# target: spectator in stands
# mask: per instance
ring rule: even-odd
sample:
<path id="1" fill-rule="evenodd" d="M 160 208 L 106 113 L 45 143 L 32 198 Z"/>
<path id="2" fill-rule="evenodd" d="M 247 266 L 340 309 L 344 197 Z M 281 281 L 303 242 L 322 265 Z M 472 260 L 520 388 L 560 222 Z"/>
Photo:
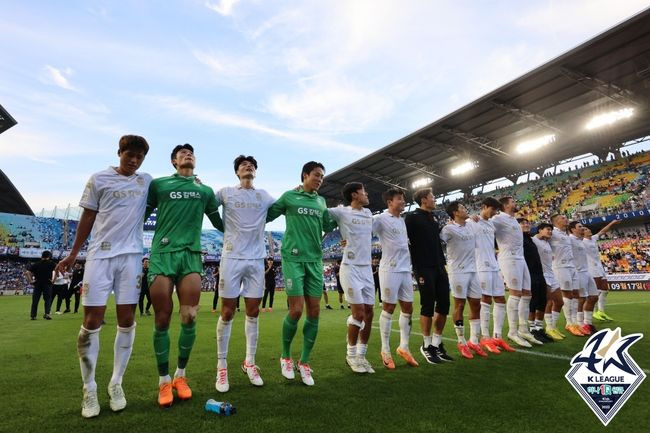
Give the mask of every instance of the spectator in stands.
<path id="1" fill-rule="evenodd" d="M 51 259 L 53 254 L 49 251 L 44 251 L 41 256 L 41 260 L 32 265 L 27 272 L 29 282 L 34 286 L 34 291 L 32 296 L 31 313 L 31 320 L 35 320 L 40 299 L 42 294 L 44 299 L 45 307 L 45 311 L 43 318 L 47 320 L 51 320 L 50 311 L 52 300 L 52 277 L 55 266 Z"/>

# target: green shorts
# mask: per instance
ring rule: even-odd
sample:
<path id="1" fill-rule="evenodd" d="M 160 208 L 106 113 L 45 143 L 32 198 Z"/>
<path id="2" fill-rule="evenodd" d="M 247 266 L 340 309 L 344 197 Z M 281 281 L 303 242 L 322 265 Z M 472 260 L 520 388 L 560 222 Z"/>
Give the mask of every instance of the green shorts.
<path id="1" fill-rule="evenodd" d="M 185 249 L 179 251 L 151 254 L 149 264 L 148 280 L 150 285 L 154 282 L 155 277 L 159 275 L 172 278 L 176 283 L 185 276 L 192 273 L 203 274 L 203 268 L 202 255 L 200 252 L 196 252 Z"/>
<path id="2" fill-rule="evenodd" d="M 323 290 L 323 269 L 322 262 L 294 262 L 282 261 L 282 271 L 285 283 L 285 290 L 288 296 L 307 296 L 321 298 Z"/>

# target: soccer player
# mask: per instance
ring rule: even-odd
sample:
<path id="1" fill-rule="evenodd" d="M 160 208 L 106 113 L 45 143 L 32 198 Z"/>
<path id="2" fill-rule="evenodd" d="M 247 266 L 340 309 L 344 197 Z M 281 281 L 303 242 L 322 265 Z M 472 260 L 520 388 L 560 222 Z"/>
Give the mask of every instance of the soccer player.
<path id="1" fill-rule="evenodd" d="M 594 280 L 589 274 L 586 249 L 583 240 L 583 227 L 581 223 L 577 221 L 572 221 L 569 225 L 570 237 L 576 269 L 579 287 L 579 296 L 577 318 L 578 324 L 582 333 L 589 336 L 597 331 L 593 324 L 593 310 L 598 298 L 598 290 Z"/>
<path id="2" fill-rule="evenodd" d="M 435 200 L 431 188 L 424 188 L 415 192 L 413 197 L 419 208 L 412 212 L 406 214 L 405 220 L 413 269 L 419 287 L 421 308 L 420 315 L 420 324 L 424 342 L 420 350 L 428 363 L 434 364 L 454 360 L 447 353 L 442 342 L 442 334 L 450 308 L 449 291 L 449 281 L 445 266 L 445 260 L 440 239 L 440 228 L 433 212 L 435 208 Z"/>
<path id="3" fill-rule="evenodd" d="M 472 350 L 479 356 L 487 357 L 486 353 L 481 348 L 478 337 L 480 333 L 480 304 L 481 294 L 476 272 L 476 260 L 475 255 L 476 243 L 474 231 L 465 223 L 469 216 L 466 207 L 458 201 L 453 201 L 445 209 L 451 220 L 440 232 L 440 239 L 446 243 L 450 285 L 454 300 L 454 309 L 453 313 L 454 327 L 457 337 L 457 347 L 462 357 L 469 359 L 473 358 Z M 463 315 L 466 302 L 470 307 L 470 341 L 465 340 Z"/>
<path id="4" fill-rule="evenodd" d="M 390 343 L 390 335 L 392 327 L 392 317 L 398 300 L 401 310 L 399 317 L 400 343 L 395 353 L 405 360 L 409 366 L 417 367 L 418 363 L 411 354 L 409 347 L 409 342 L 412 324 L 413 304 L 413 289 L 411 273 L 411 262 L 407 232 L 405 223 L 401 215 L 405 207 L 405 199 L 403 190 L 392 188 L 383 193 L 382 197 L 387 206 L 387 210 L 380 214 L 375 216 L 373 228 L 379 239 L 382 251 L 382 255 L 379 264 L 379 281 L 383 302 L 382 310 L 379 321 L 381 340 L 381 355 L 384 366 L 388 369 L 395 369 L 395 364 L 391 356 Z"/>
<path id="5" fill-rule="evenodd" d="M 82 287 L 82 303 L 84 307 L 84 317 L 77 340 L 77 347 L 83 384 L 82 417 L 89 418 L 100 414 L 95 373 L 99 349 L 99 336 L 108 298 L 112 291 L 115 296 L 117 321 L 117 330 L 115 339 L 113 373 L 108 386 L 111 410 L 116 411 L 124 409 L 127 403 L 121 384 L 132 351 L 136 324 L 134 320 L 135 308 L 139 298 L 141 267 L 143 248 L 143 216 L 145 212 L 147 191 L 152 177 L 145 173 L 137 173 L 150 147 L 143 137 L 128 134 L 119 139 L 119 166 L 106 169 L 92 175 L 85 188 L 80 203 L 83 210 L 70 254 L 58 263 L 56 270 L 64 272 L 73 265 L 80 250 L 90 235 L 91 239 L 88 249 Z"/>
<path id="6" fill-rule="evenodd" d="M 486 197 L 481 204 L 481 208 L 478 218 L 470 219 L 466 221 L 475 234 L 476 244 L 476 264 L 478 281 L 481 289 L 480 323 L 482 336 L 480 343 L 485 349 L 494 354 L 499 354 L 502 349 L 509 352 L 515 351 L 502 337 L 502 332 L 506 314 L 505 287 L 500 273 L 495 250 L 495 228 L 491 219 L 502 207 L 500 202 L 493 197 Z M 493 316 L 493 334 L 490 338 L 490 307 L 494 299 Z"/>
<path id="7" fill-rule="evenodd" d="M 544 323 L 543 321 L 546 305 L 546 282 L 543 275 L 543 269 L 539 253 L 530 233 L 530 222 L 525 218 L 517 218 L 523 234 L 523 246 L 524 256 L 531 280 L 531 301 L 529 307 L 528 324 L 530 331 L 538 342 L 538 344 L 548 343 L 554 341 L 546 335 L 543 328 Z"/>
<path id="8" fill-rule="evenodd" d="M 223 231 L 223 225 L 217 209 L 218 205 L 212 188 L 202 184 L 193 173 L 196 163 L 193 147 L 189 144 L 175 146 L 171 154 L 171 162 L 177 171 L 173 175 L 154 179 L 149 187 L 145 219 L 157 208 L 157 221 L 151 249 L 149 268 L 150 294 L 154 310 L 155 324 L 153 335 L 153 344 L 159 376 L 159 387 L 158 404 L 165 407 L 173 404 L 172 388 L 176 390 L 178 399 L 186 400 L 191 398 L 192 392 L 187 383 L 185 371 L 196 336 L 196 319 L 201 291 L 201 277 L 203 266 L 200 239 L 203 215 L 206 214 L 215 228 Z M 173 381 L 169 374 L 169 352 L 170 346 L 169 327 L 173 310 L 172 292 L 175 286 L 179 301 L 181 326 L 178 342 L 178 362 Z"/>
<path id="9" fill-rule="evenodd" d="M 583 240 L 587 254 L 589 274 L 594 279 L 599 292 L 597 306 L 598 310 L 593 313 L 593 318 L 603 321 L 612 321 L 613 319 L 605 313 L 606 298 L 608 293 L 608 288 L 606 280 L 606 274 L 601 261 L 597 242 L 601 236 L 611 230 L 614 225 L 620 223 L 620 220 L 613 220 L 599 231 L 597 234 L 593 235 L 592 230 L 588 227 L 584 227 L 584 235 Z"/>
<path id="10" fill-rule="evenodd" d="M 506 307 L 509 326 L 508 338 L 519 346 L 526 347 L 531 347 L 530 342 L 535 343 L 536 339 L 529 331 L 527 324 L 531 294 L 531 286 L 530 275 L 523 255 L 523 235 L 519 224 L 514 216 L 518 209 L 515 200 L 510 196 L 506 196 L 499 199 L 503 209 L 491 219 L 495 227 L 495 237 L 499 248 L 498 257 L 498 263 L 509 291 L 509 295 Z"/>
<path id="11" fill-rule="evenodd" d="M 266 251 L 264 243 L 264 227 L 268 209 L 274 203 L 274 199 L 264 190 L 255 188 L 253 184 L 258 166 L 257 162 L 253 156 L 240 155 L 234 161 L 234 169 L 240 184 L 234 187 L 223 187 L 216 195 L 218 203 L 223 206 L 224 234 L 222 257 L 220 264 L 219 295 L 222 299 L 220 316 L 216 327 L 217 343 L 217 374 L 215 386 L 219 392 L 227 392 L 229 388 L 227 364 L 227 356 L 232 324 L 238 297 L 243 296 L 246 316 L 245 321 L 246 355 L 241 368 L 254 386 L 263 386 L 263 381 L 256 366 L 255 359 L 259 330 L 258 316 L 265 285 L 264 275 Z"/>
<path id="12" fill-rule="evenodd" d="M 321 162 L 309 161 L 303 167 L 301 173 L 302 186 L 297 189 L 285 192 L 270 208 L 267 215 L 267 221 L 271 221 L 284 214 L 286 218 L 286 227 L 281 250 L 283 274 L 288 298 L 289 310 L 283 321 L 281 367 L 282 375 L 289 380 L 295 377 L 293 362 L 291 358 L 291 344 L 297 330 L 299 320 L 306 305 L 306 316 L 303 328 L 304 341 L 300 360 L 297 364 L 303 384 L 313 387 L 314 381 L 309 363 L 311 353 L 317 336 L 323 281 L 322 250 L 321 244 L 323 231 L 328 232 L 334 229 L 335 225 L 328 213 L 324 198 L 318 195 L 318 190 L 322 184 L 325 171 Z"/>
<path id="13" fill-rule="evenodd" d="M 571 240 L 567 234 L 568 220 L 566 216 L 561 214 L 555 214 L 551 216 L 551 221 L 553 228 L 549 242 L 551 246 L 553 254 L 553 271 L 558 281 L 562 292 L 563 304 L 563 310 L 566 321 L 565 329 L 575 336 L 584 336 L 577 323 L 577 313 L 578 307 L 579 287 L 573 253 Z"/>
<path id="14" fill-rule="evenodd" d="M 371 211 L 365 207 L 369 204 L 368 196 L 362 183 L 356 182 L 350 182 L 343 186 L 342 193 L 344 201 L 350 205 L 327 209 L 330 216 L 339 225 L 342 238 L 345 242 L 340 270 L 340 278 L 347 302 L 351 307 L 351 313 L 347 320 L 347 345 L 346 362 L 355 373 L 374 373 L 374 370 L 366 358 L 367 345 L 372 327 L 374 300 L 374 284 L 371 265 L 371 251 L 373 220 Z"/>
<path id="15" fill-rule="evenodd" d="M 555 341 L 561 341 L 564 337 L 557 329 L 557 323 L 563 306 L 562 293 L 558 282 L 553 271 L 552 265 L 553 261 L 553 252 L 549 240 L 552 235 L 553 225 L 548 223 L 542 223 L 537 226 L 537 233 L 532 239 L 536 246 L 539 254 L 542 266 L 543 274 L 546 285 L 547 300 L 544 317 L 546 325 L 545 334 Z"/>

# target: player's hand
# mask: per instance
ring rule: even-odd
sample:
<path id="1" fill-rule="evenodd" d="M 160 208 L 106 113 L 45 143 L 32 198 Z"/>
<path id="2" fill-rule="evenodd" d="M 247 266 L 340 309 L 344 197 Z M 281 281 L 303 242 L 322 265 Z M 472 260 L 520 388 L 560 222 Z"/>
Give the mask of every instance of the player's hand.
<path id="1" fill-rule="evenodd" d="M 55 273 L 59 273 L 59 272 L 63 273 L 68 271 L 74 263 L 76 259 L 76 256 L 70 255 L 60 261 L 59 262 L 56 266 L 54 270 Z"/>
<path id="2" fill-rule="evenodd" d="M 344 247 L 347 245 L 347 240 L 343 239 L 342 239 L 340 243 L 341 246 Z"/>
<path id="3" fill-rule="evenodd" d="M 299 191 L 302 186 L 303 185 L 299 185 L 297 186 L 292 190 L 296 191 Z"/>
<path id="4" fill-rule="evenodd" d="M 470 219 L 475 222 L 479 222 L 480 218 L 478 215 L 472 215 L 471 214 Z"/>
<path id="5" fill-rule="evenodd" d="M 616 219 L 612 221 L 611 224 L 612 225 L 616 225 L 620 223 L 621 223 L 622 220 L 618 219 Z"/>

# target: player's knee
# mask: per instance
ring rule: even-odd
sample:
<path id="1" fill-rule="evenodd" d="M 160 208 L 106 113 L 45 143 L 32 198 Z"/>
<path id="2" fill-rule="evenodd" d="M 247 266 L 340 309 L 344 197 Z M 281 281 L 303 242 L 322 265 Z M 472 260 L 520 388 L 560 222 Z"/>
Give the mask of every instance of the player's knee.
<path id="1" fill-rule="evenodd" d="M 258 317 L 259 315 L 259 306 L 255 306 L 251 307 L 247 307 L 246 310 L 246 315 L 249 317 Z"/>
<path id="2" fill-rule="evenodd" d="M 181 322 L 184 324 L 190 324 L 194 322 L 196 318 L 198 312 L 199 306 L 197 305 L 192 306 L 188 305 L 180 305 L 180 312 Z"/>
<path id="3" fill-rule="evenodd" d="M 358 327 L 360 331 L 364 328 L 364 324 L 361 318 L 356 317 L 356 319 L 353 315 L 349 315 L 347 321 L 347 325 L 350 326 L 350 325 Z"/>
<path id="4" fill-rule="evenodd" d="M 226 307 L 222 307 L 221 316 L 222 320 L 225 321 L 230 321 L 233 319 L 234 315 L 234 311 L 232 308 Z"/>

